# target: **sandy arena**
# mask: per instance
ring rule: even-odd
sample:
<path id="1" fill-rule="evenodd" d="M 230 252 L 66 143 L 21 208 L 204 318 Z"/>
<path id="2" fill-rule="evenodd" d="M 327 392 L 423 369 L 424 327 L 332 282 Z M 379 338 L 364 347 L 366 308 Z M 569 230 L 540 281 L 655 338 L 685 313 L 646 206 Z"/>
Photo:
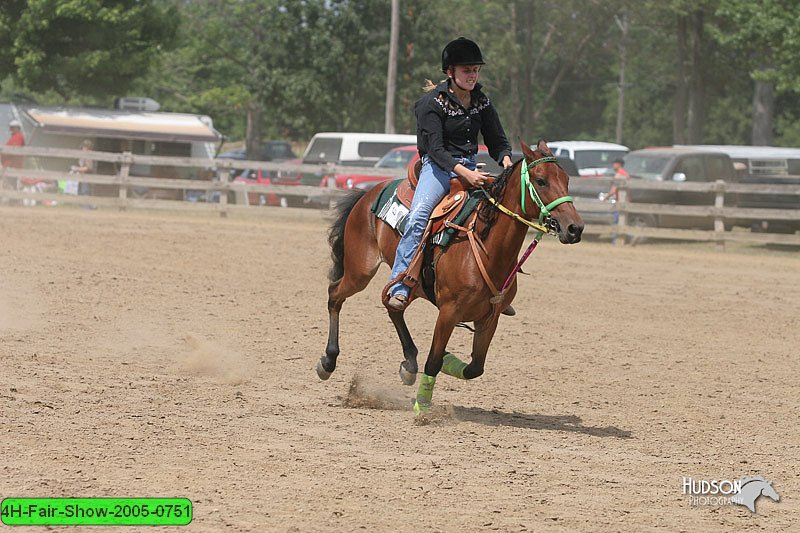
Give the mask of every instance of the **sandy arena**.
<path id="1" fill-rule="evenodd" d="M 752 246 L 718 252 L 709 244 L 664 244 L 617 248 L 599 240 L 568 247 L 548 240 L 532 255 L 515 304 L 517 317 L 502 317 L 482 378 L 466 383 L 441 375 L 433 397 L 438 409 L 427 425 L 416 423 L 409 403 L 415 389 L 402 386 L 397 373 L 403 352 L 378 297 L 389 271 L 384 266 L 368 289 L 344 304 L 339 365 L 329 382 L 320 382 L 313 369 L 325 347 L 327 332 L 327 217 L 320 211 L 267 208 L 223 218 L 213 214 L 0 207 L 0 497 L 189 497 L 195 505 L 191 532 L 244 531 L 791 531 L 800 529 L 800 428 L 800 252 Z M 781 501 L 760 497 L 755 514 L 741 506 L 692 506 L 681 491 L 681 479 L 732 479 L 758 474 L 773 482 Z M 406 314 L 424 363 L 435 315 L 434 307 L 420 300 Z M 471 333 L 457 328 L 449 348 L 468 359 Z"/>

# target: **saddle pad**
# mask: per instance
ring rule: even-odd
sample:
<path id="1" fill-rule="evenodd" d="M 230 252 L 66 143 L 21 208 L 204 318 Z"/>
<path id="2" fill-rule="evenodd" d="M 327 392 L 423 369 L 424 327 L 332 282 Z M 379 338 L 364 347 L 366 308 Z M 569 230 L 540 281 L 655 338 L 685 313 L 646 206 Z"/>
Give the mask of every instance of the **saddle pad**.
<path id="1" fill-rule="evenodd" d="M 409 209 L 402 204 L 397 197 L 397 191 L 398 185 L 405 179 L 399 179 L 387 183 L 387 184 L 372 204 L 371 210 L 377 217 L 385 222 L 394 229 L 401 235 L 404 233 Z"/>
<path id="2" fill-rule="evenodd" d="M 388 183 L 373 203 L 371 210 L 374 214 L 402 235 L 406 229 L 408 210 L 397 198 L 397 187 L 404 179 L 400 179 Z M 452 220 L 453 224 L 463 225 L 483 198 L 480 190 L 469 191 L 469 197 L 460 211 Z M 452 238 L 458 231 L 453 228 L 445 228 L 431 237 L 433 244 L 443 247 L 447 246 Z"/>

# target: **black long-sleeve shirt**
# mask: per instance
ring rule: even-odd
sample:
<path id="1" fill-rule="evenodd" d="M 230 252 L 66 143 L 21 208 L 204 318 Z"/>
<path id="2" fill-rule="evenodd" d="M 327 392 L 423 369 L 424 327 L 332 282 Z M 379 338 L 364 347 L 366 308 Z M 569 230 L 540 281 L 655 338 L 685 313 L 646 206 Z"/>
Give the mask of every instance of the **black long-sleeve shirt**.
<path id="1" fill-rule="evenodd" d="M 420 156 L 428 155 L 436 164 L 446 170 L 452 171 L 457 163 L 456 157 L 471 156 L 478 152 L 478 132 L 482 133 L 484 141 L 492 158 L 501 163 L 504 156 L 511 155 L 511 148 L 496 111 L 489 99 L 481 90 L 481 85 L 477 84 L 471 92 L 471 100 L 469 108 L 465 109 L 456 97 L 449 90 L 449 80 L 445 80 L 416 102 L 415 111 L 417 122 L 417 145 Z"/>

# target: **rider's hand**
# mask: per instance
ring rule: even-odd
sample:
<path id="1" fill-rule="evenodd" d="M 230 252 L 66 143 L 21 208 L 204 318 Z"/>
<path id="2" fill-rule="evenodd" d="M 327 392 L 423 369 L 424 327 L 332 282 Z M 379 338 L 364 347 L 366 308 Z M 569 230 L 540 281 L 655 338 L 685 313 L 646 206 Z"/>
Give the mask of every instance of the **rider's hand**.
<path id="1" fill-rule="evenodd" d="M 490 177 L 489 173 L 481 172 L 476 170 L 472 170 L 466 169 L 466 173 L 461 176 L 468 182 L 471 187 L 479 187 L 485 185 L 488 177 Z"/>
<path id="2" fill-rule="evenodd" d="M 459 163 L 454 167 L 453 171 L 470 187 L 477 187 L 482 186 L 487 183 L 487 178 L 489 178 L 490 174 L 476 170 L 472 170 Z"/>
<path id="3" fill-rule="evenodd" d="M 511 167 L 513 164 L 512 160 L 511 160 L 510 156 L 506 155 L 503 159 L 502 162 L 503 169 Z"/>

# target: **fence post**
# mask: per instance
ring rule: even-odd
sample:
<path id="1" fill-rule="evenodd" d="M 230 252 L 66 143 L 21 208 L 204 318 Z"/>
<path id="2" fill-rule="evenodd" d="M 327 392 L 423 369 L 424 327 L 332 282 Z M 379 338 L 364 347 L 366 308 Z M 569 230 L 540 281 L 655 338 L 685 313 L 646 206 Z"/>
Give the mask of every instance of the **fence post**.
<path id="1" fill-rule="evenodd" d="M 714 226 L 717 248 L 723 250 L 725 247 L 725 227 L 723 217 L 725 182 L 722 180 L 715 180 L 715 200 L 714 207 L 717 212 L 715 213 Z"/>
<path id="2" fill-rule="evenodd" d="M 617 187 L 617 199 L 616 208 L 618 213 L 618 217 L 616 231 L 616 246 L 624 246 L 627 239 L 626 229 L 627 225 L 627 198 L 628 194 L 627 185 L 627 180 L 623 179 L 615 179 L 614 183 Z"/>
<path id="3" fill-rule="evenodd" d="M 333 201 L 334 195 L 332 191 L 336 189 L 337 184 L 336 183 L 335 167 L 332 163 L 328 163 L 325 170 L 327 177 L 328 210 L 333 208 Z"/>
<path id="4" fill-rule="evenodd" d="M 230 173 L 230 162 L 224 161 L 218 163 L 220 190 L 220 217 L 227 217 L 228 192 L 229 186 L 228 188 Z"/>
<path id="5" fill-rule="evenodd" d="M 133 160 L 131 152 L 123 152 L 121 158 L 121 165 L 119 177 L 119 211 L 125 211 L 127 207 L 128 180 L 130 173 L 130 168 Z"/>

